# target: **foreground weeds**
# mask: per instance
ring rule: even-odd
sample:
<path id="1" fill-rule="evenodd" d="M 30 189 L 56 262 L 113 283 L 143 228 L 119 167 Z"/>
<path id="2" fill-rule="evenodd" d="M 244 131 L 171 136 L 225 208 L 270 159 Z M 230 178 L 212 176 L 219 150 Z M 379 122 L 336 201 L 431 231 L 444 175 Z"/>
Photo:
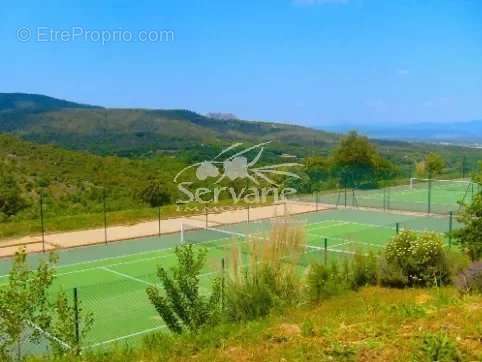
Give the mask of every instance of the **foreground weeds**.
<path id="1" fill-rule="evenodd" d="M 263 319 L 239 324 L 223 324 L 196 335 L 184 335 L 178 336 L 154 335 L 144 339 L 134 350 L 120 345 L 109 352 L 98 351 L 86 353 L 75 361 L 234 361 L 445 361 L 482 361 L 482 298 L 479 294 L 460 297 L 454 288 L 420 289 L 388 289 L 376 287 L 367 287 L 355 292 L 349 292 L 329 298 L 315 305 L 311 304 L 288 308 L 281 313 L 270 315 Z"/>

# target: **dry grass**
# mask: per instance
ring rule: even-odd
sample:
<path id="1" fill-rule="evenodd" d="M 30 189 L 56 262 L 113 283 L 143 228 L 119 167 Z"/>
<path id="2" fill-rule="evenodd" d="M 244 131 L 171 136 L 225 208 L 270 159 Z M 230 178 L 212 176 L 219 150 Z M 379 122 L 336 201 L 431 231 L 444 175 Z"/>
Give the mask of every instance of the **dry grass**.
<path id="1" fill-rule="evenodd" d="M 230 268 L 230 275 L 234 281 L 239 281 L 241 274 L 249 273 L 254 275 L 260 270 L 260 266 L 269 266 L 275 269 L 283 268 L 293 269 L 304 252 L 305 246 L 305 229 L 303 225 L 291 223 L 289 220 L 282 219 L 273 225 L 270 231 L 267 235 L 255 236 L 251 236 L 247 241 L 246 249 L 247 247 L 248 260 L 243 260 L 243 254 L 238 243 L 233 243 L 231 247 L 229 260 Z"/>
<path id="2" fill-rule="evenodd" d="M 472 296 L 460 298 L 453 289 L 431 290 L 416 289 L 406 290 L 398 290 L 378 288 L 373 287 L 333 298 L 314 308 L 294 308 L 269 320 L 269 326 L 260 329 L 255 337 L 251 336 L 247 342 L 243 341 L 245 333 L 253 333 L 252 328 L 246 327 L 235 336 L 228 339 L 222 348 L 204 350 L 188 359 L 196 361 L 368 361 L 425 361 L 421 346 L 423 337 L 430 333 L 446 333 L 455 344 L 465 361 L 482 361 L 482 296 Z M 308 320 L 313 333 L 305 334 L 301 332 Z"/>

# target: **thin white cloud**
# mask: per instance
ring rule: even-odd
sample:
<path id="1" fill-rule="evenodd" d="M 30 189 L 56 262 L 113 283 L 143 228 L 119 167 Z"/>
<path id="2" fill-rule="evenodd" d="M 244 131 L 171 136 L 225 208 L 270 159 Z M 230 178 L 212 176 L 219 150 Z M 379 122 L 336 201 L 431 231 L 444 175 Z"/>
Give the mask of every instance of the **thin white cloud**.
<path id="1" fill-rule="evenodd" d="M 399 69 L 397 70 L 397 74 L 400 76 L 404 76 L 409 74 L 409 70 L 404 68 Z"/>
<path id="2" fill-rule="evenodd" d="M 292 0 L 293 4 L 297 5 L 306 6 L 318 5 L 329 4 L 346 4 L 351 0 Z"/>

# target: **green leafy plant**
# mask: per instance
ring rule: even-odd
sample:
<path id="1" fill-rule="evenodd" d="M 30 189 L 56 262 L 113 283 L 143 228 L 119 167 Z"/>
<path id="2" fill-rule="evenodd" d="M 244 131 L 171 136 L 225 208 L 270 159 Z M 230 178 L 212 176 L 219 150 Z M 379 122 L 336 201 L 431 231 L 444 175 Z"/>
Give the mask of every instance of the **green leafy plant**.
<path id="1" fill-rule="evenodd" d="M 149 180 L 148 185 L 143 188 L 139 194 L 141 200 L 147 203 L 153 207 L 159 207 L 170 203 L 172 193 L 169 189 L 167 185 L 163 180 L 156 178 Z"/>
<path id="2" fill-rule="evenodd" d="M 176 254 L 178 262 L 177 266 L 172 268 L 171 273 L 162 267 L 158 268 L 157 274 L 163 286 L 163 291 L 156 287 L 151 287 L 147 288 L 147 294 L 151 302 L 170 330 L 178 334 L 187 331 L 195 333 L 205 326 L 216 323 L 219 320 L 221 311 L 221 284 L 219 279 L 213 280 L 211 296 L 207 297 L 200 294 L 200 285 L 201 271 L 206 261 L 207 249 L 201 249 L 196 253 L 192 244 L 181 246 L 176 248 Z"/>
<path id="3" fill-rule="evenodd" d="M 433 232 L 426 232 L 418 233 L 406 230 L 398 234 L 387 244 L 383 258 L 380 265 L 381 281 L 385 285 L 402 287 L 407 286 L 427 286 L 447 284 L 450 280 L 450 272 L 441 236 Z"/>
<path id="4" fill-rule="evenodd" d="M 436 334 L 428 334 L 423 337 L 421 349 L 422 360 L 426 361 L 449 362 L 455 362 L 462 361 L 461 355 L 455 344 L 445 332 L 440 332 Z"/>
<path id="5" fill-rule="evenodd" d="M 474 261 L 482 258 L 482 193 L 478 193 L 473 200 L 471 204 L 466 206 L 463 211 L 459 216 L 459 220 L 464 226 L 454 232 L 454 236 L 462 251 L 467 254 Z"/>
<path id="6" fill-rule="evenodd" d="M 352 288 L 355 289 L 362 286 L 371 285 L 376 285 L 378 281 L 378 261 L 377 257 L 374 253 L 370 252 L 367 256 L 360 253 L 356 253 L 353 258 L 350 264 L 352 276 Z"/>
<path id="7" fill-rule="evenodd" d="M 54 279 L 54 271 L 53 266 L 58 258 L 52 253 L 47 261 L 42 261 L 35 270 L 30 270 L 27 260 L 27 255 L 24 249 L 16 253 L 12 268 L 8 277 L 8 284 L 0 289 L 0 357 L 4 360 L 9 360 L 13 346 L 17 345 L 18 358 L 21 358 L 21 348 L 22 340 L 25 335 L 29 335 L 28 339 L 32 342 L 38 342 L 40 335 L 40 330 L 44 330 L 48 328 L 51 319 L 50 310 L 50 306 L 48 298 L 48 290 Z M 26 333 L 31 330 L 33 333 Z"/>
<path id="8" fill-rule="evenodd" d="M 341 267 L 335 262 L 327 266 L 320 263 L 313 263 L 309 269 L 306 280 L 306 289 L 307 297 L 310 302 L 315 303 L 327 298 L 341 293 L 342 291 L 350 289 L 352 286 L 352 281 L 347 263 L 343 269 L 339 268 Z"/>
<path id="9" fill-rule="evenodd" d="M 77 307 L 64 291 L 60 291 L 53 305 L 53 317 L 49 327 L 49 333 L 53 336 L 50 340 L 54 353 L 58 355 L 62 355 L 66 352 L 71 352 L 75 354 L 79 354 L 81 349 L 80 343 L 92 329 L 94 321 L 93 314 L 89 312 L 85 312 L 79 301 Z M 67 350 L 66 345 L 70 347 Z"/>
<path id="10" fill-rule="evenodd" d="M 8 218 L 17 214 L 21 210 L 27 206 L 26 202 L 23 198 L 21 189 L 19 187 L 17 182 L 14 177 L 9 174 L 5 174 L 0 168 L 0 221 L 2 221 L 1 215 L 4 215 L 4 218 Z"/>
<path id="11" fill-rule="evenodd" d="M 339 144 L 334 150 L 331 159 L 332 170 L 339 178 L 340 184 L 346 187 L 359 188 L 362 184 L 371 183 L 376 183 L 376 180 L 389 178 L 394 176 L 397 172 L 396 167 L 389 161 L 383 158 L 374 144 L 370 143 L 367 137 L 362 136 L 353 131 L 341 139 Z"/>
<path id="12" fill-rule="evenodd" d="M 28 263 L 26 251 L 22 249 L 16 253 L 11 270 L 8 276 L 8 284 L 0 288 L 0 359 L 7 361 L 13 357 L 12 349 L 16 350 L 18 359 L 22 359 L 22 346 L 24 342 L 39 344 L 42 340 L 49 344 L 57 355 L 63 355 L 67 353 L 72 353 L 76 354 L 80 352 L 80 340 L 76 338 L 75 329 L 75 320 L 79 321 L 79 337 L 85 337 L 92 327 L 93 323 L 92 314 L 86 312 L 79 306 L 75 314 L 74 307 L 63 291 L 56 295 L 51 293 L 51 287 L 55 278 L 55 267 L 58 257 L 54 254 L 49 254 L 48 260 L 41 260 L 35 270 L 31 270 Z"/>

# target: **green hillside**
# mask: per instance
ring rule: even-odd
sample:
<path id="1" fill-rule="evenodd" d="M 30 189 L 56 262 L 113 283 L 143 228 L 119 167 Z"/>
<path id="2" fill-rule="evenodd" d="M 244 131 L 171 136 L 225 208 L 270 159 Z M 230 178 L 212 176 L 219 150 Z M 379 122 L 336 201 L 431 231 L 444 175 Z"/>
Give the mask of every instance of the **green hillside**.
<path id="1" fill-rule="evenodd" d="M 39 203 L 40 191 L 45 197 L 45 206 L 46 217 L 76 215 L 98 213 L 102 211 L 104 189 L 109 211 L 147 208 L 147 206 L 138 196 L 139 191 L 145 187 L 151 178 L 161 178 L 167 182 L 185 165 L 171 156 L 159 156 L 146 160 L 133 160 L 111 156 L 98 156 L 83 152 L 70 151 L 51 145 L 40 145 L 22 140 L 13 136 L 2 134 L 0 138 L 0 183 L 5 188 L 1 190 L 18 194 L 21 205 L 18 212 L 10 216 L 0 214 L 1 225 L 9 230 L 9 233 L 26 232 L 33 223 L 36 231 L 38 227 Z M 98 217 L 96 221 L 84 221 L 89 225 L 100 224 L 102 219 Z M 23 230 L 19 222 L 29 220 L 27 229 Z M 80 220 L 76 220 L 72 226 L 79 225 Z M 1 229 L 0 236 L 9 236 L 3 233 Z"/>
<path id="2" fill-rule="evenodd" d="M 224 146 L 230 145 L 235 142 L 243 142 L 252 144 L 264 141 L 273 141 L 266 152 L 276 155 L 286 153 L 302 157 L 314 155 L 327 155 L 339 140 L 340 135 L 299 126 L 276 123 L 235 120 L 222 120 L 208 117 L 185 110 L 109 109 L 78 104 L 38 95 L 0 93 L 0 132 L 8 132 L 37 143 L 54 144 L 68 149 L 85 151 L 103 155 L 113 155 L 129 157 L 150 157 L 157 155 L 174 155 L 188 161 L 204 159 L 217 153 Z M 465 167 L 469 170 L 475 168 L 476 162 L 482 158 L 482 149 L 390 141 L 374 140 L 383 155 L 401 166 L 408 176 L 415 161 L 422 159 L 425 153 L 434 151 L 443 154 L 448 162 L 448 168 L 459 174 L 465 155 Z"/>
<path id="3" fill-rule="evenodd" d="M 153 153 L 167 153 L 182 150 L 186 151 L 199 149 L 202 145 L 225 145 L 235 141 L 261 142 L 267 140 L 273 141 L 273 149 L 283 150 L 306 154 L 306 146 L 321 148 L 331 147 L 339 139 L 336 135 L 303 127 L 262 122 L 253 122 L 234 120 L 219 120 L 206 117 L 190 111 L 180 110 L 107 109 L 84 106 L 62 101 L 55 101 L 51 98 L 41 96 L 0 94 L 0 132 L 10 132 L 39 143 L 53 143 L 70 149 L 85 150 L 96 153 L 130 156 L 149 155 Z"/>

